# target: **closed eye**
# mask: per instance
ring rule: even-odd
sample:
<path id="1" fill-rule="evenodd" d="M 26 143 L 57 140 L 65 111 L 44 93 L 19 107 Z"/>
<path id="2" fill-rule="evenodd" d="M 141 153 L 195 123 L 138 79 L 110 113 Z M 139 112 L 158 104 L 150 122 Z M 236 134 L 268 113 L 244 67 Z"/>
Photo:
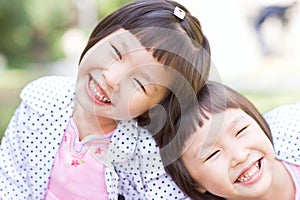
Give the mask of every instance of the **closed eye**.
<path id="1" fill-rule="evenodd" d="M 113 45 L 111 45 L 119 59 L 122 60 L 122 56 L 119 50 Z"/>
<path id="2" fill-rule="evenodd" d="M 147 92 L 145 88 L 139 80 L 135 78 L 133 78 L 138 84 L 144 92 L 145 93 L 147 94 Z"/>
<path id="3" fill-rule="evenodd" d="M 244 127 L 237 132 L 236 136 L 241 135 L 239 134 L 243 133 L 244 130 L 245 132 L 245 128 L 246 130 L 248 126 L 246 126 Z"/>
<path id="4" fill-rule="evenodd" d="M 221 151 L 219 150 L 218 150 L 214 152 L 208 156 L 205 160 L 206 161 L 212 158 L 218 153 Z"/>

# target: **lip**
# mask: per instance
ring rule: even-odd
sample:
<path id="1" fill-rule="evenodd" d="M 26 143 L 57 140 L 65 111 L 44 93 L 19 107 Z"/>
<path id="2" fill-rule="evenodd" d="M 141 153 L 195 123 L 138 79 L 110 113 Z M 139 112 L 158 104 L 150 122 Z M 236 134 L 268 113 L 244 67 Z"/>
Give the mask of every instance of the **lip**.
<path id="1" fill-rule="evenodd" d="M 238 178 L 236 179 L 234 183 L 237 184 L 246 185 L 250 185 L 256 183 L 261 177 L 263 173 L 263 158 L 260 158 L 255 162 L 247 166 L 243 172 L 239 174 Z M 238 180 L 240 176 L 241 176 L 246 172 L 250 173 L 249 170 L 254 172 L 254 176 L 253 174 L 250 178 L 245 178 L 245 180 L 241 181 Z M 259 167 L 258 171 L 255 171 L 258 169 L 255 169 L 255 168 L 258 163 Z"/>
<path id="2" fill-rule="evenodd" d="M 89 74 L 89 78 L 87 84 L 87 91 L 88 95 L 92 100 L 95 103 L 99 105 L 110 105 L 112 104 L 111 101 L 108 96 L 104 90 L 96 80 L 90 75 Z M 98 94 L 98 96 L 95 92 L 94 89 L 91 88 L 95 87 Z M 91 83 L 96 84 L 93 86 L 91 86 Z"/>

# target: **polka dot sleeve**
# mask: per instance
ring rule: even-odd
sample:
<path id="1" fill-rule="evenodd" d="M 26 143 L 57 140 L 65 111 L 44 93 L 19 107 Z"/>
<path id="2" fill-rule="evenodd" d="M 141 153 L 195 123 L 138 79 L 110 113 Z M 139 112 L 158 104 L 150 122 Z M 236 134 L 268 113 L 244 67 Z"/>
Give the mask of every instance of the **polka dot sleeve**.
<path id="1" fill-rule="evenodd" d="M 48 183 L 53 161 L 65 129 L 73 109 L 73 96 L 74 78 L 58 77 L 45 77 L 29 83 L 22 91 L 20 96 L 22 101 L 12 118 L 6 130 L 1 142 L 0 153 L 0 199 L 16 200 L 23 199 L 43 199 Z"/>
<path id="2" fill-rule="evenodd" d="M 19 142 L 23 138 L 21 138 L 18 126 L 18 118 L 23 116 L 21 115 L 20 110 L 24 109 L 25 105 L 21 104 L 15 113 L 11 120 L 1 141 L 0 156 L 0 199 L 30 199 L 30 191 L 29 186 L 27 182 L 27 178 L 26 169 L 24 169 L 24 166 L 27 166 L 24 155 Z"/>
<path id="3" fill-rule="evenodd" d="M 159 149 L 150 133 L 146 130 L 137 126 L 134 120 L 129 121 L 121 121 L 118 126 L 111 140 L 110 148 L 107 156 L 113 170 L 117 173 L 118 177 L 114 182 L 110 179 L 107 180 L 108 190 L 109 193 L 113 192 L 117 192 L 125 197 L 125 199 L 135 200 L 148 200 L 152 199 L 155 200 L 160 199 L 167 200 L 188 199 L 172 180 L 166 173 L 163 166 L 159 152 Z M 112 177 L 107 172 L 107 177 Z"/>
<path id="4" fill-rule="evenodd" d="M 300 103 L 281 106 L 265 114 L 264 116 L 271 129 L 274 145 L 275 152 L 278 159 L 295 164 L 300 165 Z"/>

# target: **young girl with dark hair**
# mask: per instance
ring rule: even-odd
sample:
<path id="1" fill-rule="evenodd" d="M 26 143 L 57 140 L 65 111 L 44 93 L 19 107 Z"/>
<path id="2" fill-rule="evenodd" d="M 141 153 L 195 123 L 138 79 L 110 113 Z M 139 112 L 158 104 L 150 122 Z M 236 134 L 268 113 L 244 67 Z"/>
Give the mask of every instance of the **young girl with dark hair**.
<path id="1" fill-rule="evenodd" d="M 173 1 L 165 0 L 143 0 L 130 2 L 114 12 L 101 21 L 94 29 L 80 58 L 77 78 L 52 76 L 39 79 L 26 86 L 21 93 L 22 102 L 14 114 L 2 140 L 0 151 L 0 199 L 117 199 L 119 194 L 128 199 L 182 199 L 186 197 L 165 173 L 159 155 L 159 150 L 152 136 L 164 134 L 173 128 L 173 122 L 193 100 L 195 95 L 203 86 L 208 76 L 210 65 L 210 53 L 209 44 L 202 31 L 199 21 L 194 17 L 181 5 Z"/>
<path id="2" fill-rule="evenodd" d="M 173 162 L 168 162 L 169 156 L 162 153 L 162 160 L 167 163 L 166 170 L 182 191 L 193 199 L 240 199 L 270 200 L 277 199 L 296 200 L 300 199 L 300 168 L 299 145 L 300 145 L 298 124 L 300 118 L 299 111 L 299 104 L 280 107 L 266 114 L 268 121 L 272 129 L 272 133 L 263 117 L 251 102 L 242 95 L 228 87 L 219 83 L 209 82 L 198 95 L 198 107 L 189 107 L 189 111 L 183 115 L 180 126 L 183 129 L 172 136 L 178 142 L 173 142 L 172 150 L 176 149 L 175 153 L 180 158 Z M 166 144 L 171 141 L 164 141 Z"/>

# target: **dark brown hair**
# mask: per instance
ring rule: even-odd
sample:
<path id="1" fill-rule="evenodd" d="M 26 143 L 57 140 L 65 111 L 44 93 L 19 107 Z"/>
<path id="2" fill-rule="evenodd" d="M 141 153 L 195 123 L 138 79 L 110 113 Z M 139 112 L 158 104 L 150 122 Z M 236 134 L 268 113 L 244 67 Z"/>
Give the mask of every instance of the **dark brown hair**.
<path id="1" fill-rule="evenodd" d="M 270 129 L 263 117 L 254 105 L 244 96 L 232 89 L 220 83 L 214 82 L 208 82 L 198 94 L 197 96 L 198 102 L 198 106 L 193 105 L 189 107 L 183 115 L 179 123 L 175 126 L 177 131 L 170 133 L 169 141 L 165 140 L 164 143 L 165 149 L 161 152 L 162 160 L 164 164 L 166 172 L 170 175 L 181 190 L 193 199 L 197 200 L 206 199 L 223 199 L 207 192 L 203 194 L 197 190 L 200 185 L 190 176 L 181 159 L 180 158 L 182 154 L 185 143 L 195 132 L 196 125 L 202 127 L 204 123 L 208 118 L 208 114 L 215 114 L 220 113 L 228 109 L 241 109 L 255 120 L 270 140 L 272 143 L 272 138 Z"/>
<path id="2" fill-rule="evenodd" d="M 174 129 L 173 126 L 179 118 L 181 113 L 190 103 L 195 98 L 196 94 L 203 86 L 208 77 L 210 68 L 210 47 L 208 41 L 204 35 L 198 19 L 191 15 L 185 7 L 174 1 L 166 0 L 138 0 L 125 5 L 103 19 L 94 29 L 90 37 L 87 45 L 80 58 L 81 61 L 86 52 L 99 41 L 120 28 L 130 31 L 141 43 L 145 48 L 153 52 L 153 56 L 159 62 L 177 71 L 175 82 L 170 87 L 170 93 L 160 104 L 163 108 L 159 106 L 155 106 L 151 109 L 151 113 L 147 112 L 137 118 L 139 125 L 148 129 L 153 135 L 157 143 L 161 145 L 164 136 Z M 180 19 L 173 14 L 176 5 L 186 12 L 184 19 Z M 163 109 L 165 114 L 160 114 Z M 161 116 L 165 117 L 161 121 Z"/>

